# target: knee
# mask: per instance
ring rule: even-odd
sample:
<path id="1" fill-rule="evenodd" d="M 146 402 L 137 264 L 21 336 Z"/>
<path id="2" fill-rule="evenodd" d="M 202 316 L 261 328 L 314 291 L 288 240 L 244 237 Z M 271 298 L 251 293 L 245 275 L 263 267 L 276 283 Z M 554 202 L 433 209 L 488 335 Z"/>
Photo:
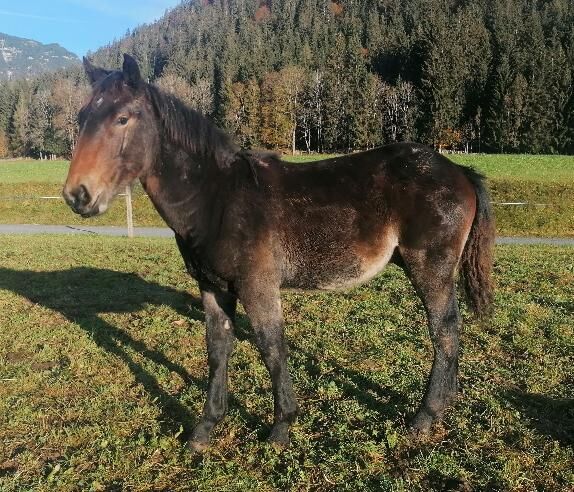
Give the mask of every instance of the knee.
<path id="1" fill-rule="evenodd" d="M 441 352 L 449 359 L 457 358 L 458 356 L 459 348 L 458 337 L 452 335 L 440 337 L 439 344 Z"/>

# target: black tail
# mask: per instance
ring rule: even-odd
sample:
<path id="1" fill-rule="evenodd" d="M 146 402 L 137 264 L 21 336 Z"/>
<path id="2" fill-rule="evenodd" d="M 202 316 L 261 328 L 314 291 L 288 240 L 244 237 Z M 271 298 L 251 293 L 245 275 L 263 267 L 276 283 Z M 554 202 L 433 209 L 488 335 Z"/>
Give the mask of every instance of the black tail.
<path id="1" fill-rule="evenodd" d="M 493 291 L 492 271 L 495 236 L 494 218 L 492 214 L 489 195 L 483 183 L 484 177 L 472 169 L 463 167 L 464 172 L 475 188 L 477 204 L 476 214 L 471 229 L 470 233 L 464 248 L 461 260 L 461 272 L 464 288 L 469 305 L 477 317 L 481 318 L 489 315 L 492 309 Z"/>

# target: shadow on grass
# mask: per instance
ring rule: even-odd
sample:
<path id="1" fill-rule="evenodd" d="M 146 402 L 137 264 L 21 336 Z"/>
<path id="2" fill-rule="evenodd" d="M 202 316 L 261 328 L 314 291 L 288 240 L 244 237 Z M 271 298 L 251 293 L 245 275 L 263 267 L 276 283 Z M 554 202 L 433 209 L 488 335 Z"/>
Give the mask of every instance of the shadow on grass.
<path id="1" fill-rule="evenodd" d="M 147 304 L 169 305 L 182 315 L 196 319 L 203 320 L 200 301 L 188 294 L 147 281 L 135 274 L 125 273 L 102 269 L 84 267 L 59 271 L 41 272 L 0 268 L 0 288 L 9 290 L 28 299 L 32 302 L 58 312 L 87 332 L 98 346 L 122 360 L 130 370 L 134 377 L 157 402 L 162 413 L 162 422 L 172 433 L 178 430 L 180 423 L 189 433 L 197 417 L 175 397 L 166 392 L 160 385 L 156 377 L 135 361 L 129 353 L 130 349 L 139 353 L 146 358 L 176 373 L 187 383 L 205 389 L 204 380 L 195 379 L 180 365 L 170 360 L 160 351 L 151 349 L 144 343 L 133 338 L 125 331 L 100 318 L 100 313 L 125 313 L 141 309 Z"/>
<path id="2" fill-rule="evenodd" d="M 558 441 L 562 444 L 569 445 L 574 445 L 574 399 L 568 398 L 553 398 L 540 394 L 526 393 L 514 390 L 506 392 L 503 396 L 524 416 L 527 417 L 530 426 L 538 432 Z"/>
<path id="3" fill-rule="evenodd" d="M 333 382 L 348 396 L 353 398 L 360 404 L 379 415 L 382 420 L 389 420 L 396 421 L 398 416 L 405 413 L 408 405 L 408 400 L 400 393 L 389 387 L 383 387 L 364 374 L 358 372 L 342 365 L 334 358 L 326 358 L 321 354 L 312 354 L 293 344 L 294 350 L 299 358 L 303 356 L 305 369 L 311 377 L 320 377 L 321 373 L 317 369 L 320 360 L 322 365 L 328 368 L 329 373 L 328 380 Z"/>
<path id="4" fill-rule="evenodd" d="M 354 399 L 360 404 L 379 415 L 382 420 L 391 420 L 396 421 L 399 416 L 405 414 L 409 403 L 405 396 L 389 387 L 383 387 L 364 374 L 344 366 L 336 358 L 326 357 L 322 351 L 312 352 L 303 348 L 303 344 L 293 340 L 288 340 L 291 364 L 297 368 L 292 371 L 304 371 L 311 379 L 318 380 L 322 375 L 322 371 L 318 369 L 321 365 L 328 374 L 327 379 L 341 389 L 344 394 Z M 253 335 L 249 326 L 249 322 L 245 316 L 238 315 L 235 332 L 236 337 L 240 340 L 250 340 L 253 344 Z M 330 403 L 326 401 L 326 408 Z"/>
<path id="5" fill-rule="evenodd" d="M 182 366 L 170 360 L 161 352 L 150 348 L 143 342 L 135 339 L 124 330 L 113 325 L 101 318 L 100 313 L 127 313 L 139 310 L 148 305 L 169 305 L 182 316 L 201 321 L 204 317 L 200 300 L 184 292 L 148 281 L 135 274 L 88 267 L 82 267 L 65 270 L 41 272 L 0 268 L 0 288 L 6 289 L 26 298 L 32 302 L 58 312 L 83 329 L 98 346 L 121 359 L 150 396 L 157 400 L 162 416 L 164 431 L 176 432 L 181 424 L 185 430 L 182 439 L 187 438 L 197 419 L 179 399 L 166 392 L 159 383 L 155 375 L 148 371 L 129 354 L 133 351 L 179 375 L 185 382 L 205 390 L 207 377 L 200 379 L 193 378 Z M 316 375 L 318 358 L 331 369 L 329 379 L 335 382 L 344 392 L 368 408 L 375 411 L 384 419 L 394 420 L 405 411 L 407 404 L 404 396 L 389 388 L 382 388 L 368 377 L 341 365 L 334 359 L 325 360 L 320 354 L 312 354 L 296 344 L 292 344 L 292 358 L 299 366 L 298 370 L 305 370 L 312 376 Z M 247 317 L 238 314 L 235 333 L 238 340 L 251 340 L 253 336 Z M 246 410 L 236 398 L 230 395 L 230 405 L 238 411 L 246 423 L 256 429 L 261 422 Z"/>

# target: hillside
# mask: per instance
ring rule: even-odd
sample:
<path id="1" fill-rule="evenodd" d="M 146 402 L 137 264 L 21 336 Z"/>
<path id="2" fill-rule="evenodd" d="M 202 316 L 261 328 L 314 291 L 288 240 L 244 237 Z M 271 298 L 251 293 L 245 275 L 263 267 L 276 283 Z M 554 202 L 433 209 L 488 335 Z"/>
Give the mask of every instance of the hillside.
<path id="1" fill-rule="evenodd" d="M 78 56 L 55 43 L 49 44 L 45 44 L 32 40 L 8 35 L 0 32 L 0 80 L 29 79 L 42 73 L 55 71 L 64 68 L 79 64 Z"/>
<path id="2" fill-rule="evenodd" d="M 94 53 L 94 63 L 109 67 L 120 66 L 122 52 L 135 54 L 145 77 L 172 92 L 231 131 L 244 146 L 320 151 L 353 151 L 401 140 L 416 140 L 439 147 L 478 152 L 570 153 L 574 151 L 574 6 L 570 0 L 543 2 L 496 0 L 432 0 L 386 1 L 356 0 L 352 2 L 316 0 L 186 0 L 155 23 L 143 26 Z"/>
<path id="3" fill-rule="evenodd" d="M 350 152 L 404 140 L 418 141 L 438 148 L 474 152 L 553 154 L 574 154 L 574 3 L 570 0 L 534 3 L 530 0 L 380 0 L 355 0 L 351 2 L 321 0 L 184 0 L 155 23 L 141 26 L 89 55 L 95 65 L 110 68 L 121 67 L 123 52 L 136 56 L 143 77 L 206 115 L 230 132 L 241 146 L 312 152 Z M 79 66 L 26 84 L 0 82 L 0 155 L 37 156 L 45 154 L 69 155 L 75 142 L 77 128 L 75 115 L 89 88 Z"/>

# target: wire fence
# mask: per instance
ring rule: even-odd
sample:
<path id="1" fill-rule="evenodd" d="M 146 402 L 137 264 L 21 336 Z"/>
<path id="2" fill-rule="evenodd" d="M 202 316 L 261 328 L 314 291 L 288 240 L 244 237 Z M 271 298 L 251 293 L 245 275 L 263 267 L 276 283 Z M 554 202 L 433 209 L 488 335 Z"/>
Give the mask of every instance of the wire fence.
<path id="1" fill-rule="evenodd" d="M 129 238 L 134 237 L 134 210 L 131 186 L 127 186 L 125 192 L 118 194 L 119 197 L 123 197 L 125 201 L 126 212 L 125 225 L 127 229 L 127 234 Z M 59 195 L 0 195 L 0 201 L 19 201 L 42 200 L 47 200 L 64 201 L 63 197 Z M 525 201 L 491 201 L 491 204 L 495 206 L 506 207 L 526 207 L 530 206 L 539 207 L 546 207 L 553 204 Z M 146 192 L 141 190 L 136 194 L 140 195 L 147 196 Z"/>
<path id="2" fill-rule="evenodd" d="M 131 186 L 127 185 L 124 193 L 117 194 L 119 196 L 125 198 L 126 212 L 126 220 L 127 234 L 129 238 L 135 237 L 134 236 L 133 203 Z M 64 201 L 63 196 L 59 195 L 58 196 L 14 195 L 0 195 L 0 201 L 19 201 L 42 200 L 53 200 Z"/>
<path id="3" fill-rule="evenodd" d="M 5 200 L 23 201 L 30 200 L 38 199 L 55 200 L 63 200 L 63 196 L 46 196 L 24 195 L 0 195 L 0 201 Z M 529 205 L 534 206 L 547 206 L 550 204 L 543 203 L 524 201 L 491 201 L 491 204 L 495 205 L 506 206 L 525 206 Z M 131 198 L 131 188 L 127 188 L 126 193 L 121 193 L 116 196 L 128 198 L 127 197 L 129 193 Z M 146 196 L 145 191 L 143 194 Z"/>

